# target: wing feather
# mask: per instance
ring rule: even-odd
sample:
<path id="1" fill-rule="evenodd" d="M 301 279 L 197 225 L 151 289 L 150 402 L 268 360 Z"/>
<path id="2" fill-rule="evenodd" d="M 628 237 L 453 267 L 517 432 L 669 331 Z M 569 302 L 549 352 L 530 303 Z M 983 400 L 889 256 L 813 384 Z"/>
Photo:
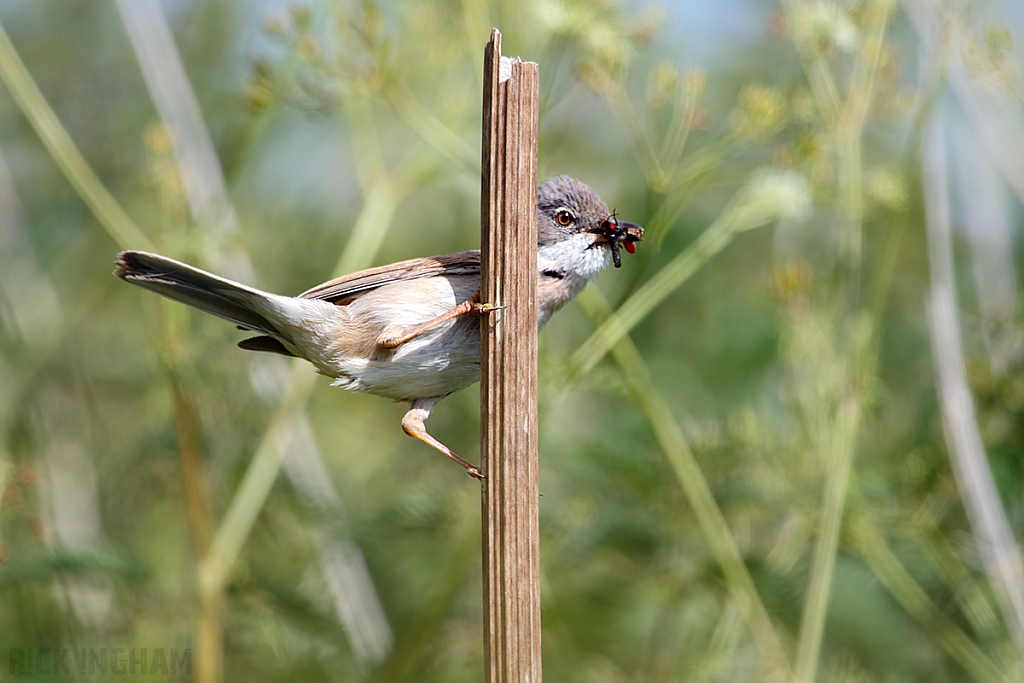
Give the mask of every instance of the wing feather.
<path id="1" fill-rule="evenodd" d="M 366 270 L 339 277 L 312 288 L 299 295 L 300 298 L 317 299 L 341 305 L 346 304 L 357 297 L 382 286 L 396 282 L 445 275 L 480 275 L 480 254 L 478 250 L 473 250 L 431 257 L 413 259 Z"/>

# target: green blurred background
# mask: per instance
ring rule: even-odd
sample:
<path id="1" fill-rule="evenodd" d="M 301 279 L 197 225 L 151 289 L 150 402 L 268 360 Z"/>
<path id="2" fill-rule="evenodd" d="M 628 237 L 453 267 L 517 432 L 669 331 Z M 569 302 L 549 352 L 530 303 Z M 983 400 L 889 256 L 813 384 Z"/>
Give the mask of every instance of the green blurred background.
<path id="1" fill-rule="evenodd" d="M 1024 582 L 1017 543 L 1024 525 L 1024 341 L 1017 285 L 1024 192 L 1024 101 L 1015 34 L 1024 26 L 1024 7 L 1016 0 L 616 2 L 611 0 L 441 1 L 1 0 L 0 10 L 0 424 L 0 677 L 6 680 L 106 678 L 139 656 L 125 680 L 477 681 L 483 678 L 478 485 L 449 461 L 400 432 L 404 406 L 331 388 L 311 367 L 239 351 L 232 326 L 126 285 L 110 275 L 118 249 L 152 249 L 278 293 L 297 293 L 340 272 L 478 246 L 481 55 L 492 25 L 502 29 L 504 53 L 541 63 L 540 177 L 568 172 L 591 184 L 623 218 L 646 226 L 646 241 L 551 322 L 541 337 L 541 546 L 545 675 L 548 681 L 1024 681 Z M 432 434 L 474 460 L 478 451 L 478 389 L 474 386 L 444 401 L 430 419 Z M 154 658 L 173 649 L 192 663 L 166 675 Z"/>

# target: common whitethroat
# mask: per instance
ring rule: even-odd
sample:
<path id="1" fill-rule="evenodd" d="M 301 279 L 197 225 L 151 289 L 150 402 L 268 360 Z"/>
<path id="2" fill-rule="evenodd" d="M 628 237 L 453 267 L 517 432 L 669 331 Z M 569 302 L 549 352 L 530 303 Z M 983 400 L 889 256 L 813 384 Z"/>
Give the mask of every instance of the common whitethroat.
<path id="1" fill-rule="evenodd" d="M 338 386 L 413 404 L 402 420 L 403 431 L 457 461 L 474 478 L 483 478 L 480 470 L 427 433 L 424 422 L 438 401 L 480 379 L 480 327 L 475 316 L 491 313 L 494 307 L 480 301 L 480 252 L 472 251 L 409 260 L 341 276 L 293 297 L 271 294 L 234 282 L 157 254 L 128 250 L 118 255 L 115 273 L 121 279 L 229 321 L 243 329 L 259 333 L 238 343 L 242 349 L 277 353 L 306 359 Z M 537 322 L 541 329 L 552 315 L 581 292 L 611 260 L 620 268 L 620 247 L 633 254 L 644 232 L 640 226 L 618 220 L 591 187 L 565 175 L 546 180 L 538 189 Z"/>

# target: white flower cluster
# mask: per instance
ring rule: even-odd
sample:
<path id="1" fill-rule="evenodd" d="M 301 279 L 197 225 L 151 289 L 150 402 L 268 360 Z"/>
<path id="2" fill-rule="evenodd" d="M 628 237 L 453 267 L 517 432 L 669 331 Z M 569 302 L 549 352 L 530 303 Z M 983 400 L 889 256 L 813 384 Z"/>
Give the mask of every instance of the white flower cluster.
<path id="1" fill-rule="evenodd" d="M 835 2 L 820 0 L 804 4 L 793 20 L 793 33 L 799 41 L 831 47 L 843 52 L 853 52 L 859 43 L 859 30 L 844 9 Z"/>
<path id="2" fill-rule="evenodd" d="M 802 175 L 792 170 L 773 167 L 765 167 L 756 171 L 742 194 L 737 208 L 746 219 L 744 227 L 752 227 L 776 220 L 804 221 L 811 215 L 812 197 L 808 182 Z"/>

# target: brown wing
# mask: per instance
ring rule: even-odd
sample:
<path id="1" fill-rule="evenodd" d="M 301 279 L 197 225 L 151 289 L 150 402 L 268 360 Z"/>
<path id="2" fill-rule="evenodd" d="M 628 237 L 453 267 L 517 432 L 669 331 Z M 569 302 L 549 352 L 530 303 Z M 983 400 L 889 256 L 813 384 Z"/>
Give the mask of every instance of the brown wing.
<path id="1" fill-rule="evenodd" d="M 442 275 L 480 275 L 480 255 L 478 250 L 473 250 L 444 255 L 409 260 L 357 272 L 334 279 L 317 286 L 299 295 L 302 298 L 318 299 L 342 305 L 347 304 L 360 295 L 390 283 Z"/>

